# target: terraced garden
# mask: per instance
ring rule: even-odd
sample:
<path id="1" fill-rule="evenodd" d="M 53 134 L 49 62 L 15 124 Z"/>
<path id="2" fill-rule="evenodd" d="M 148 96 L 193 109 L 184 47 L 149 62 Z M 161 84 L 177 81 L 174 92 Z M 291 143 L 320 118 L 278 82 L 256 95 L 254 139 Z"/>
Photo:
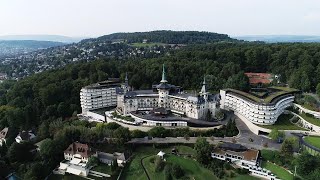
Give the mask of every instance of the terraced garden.
<path id="1" fill-rule="evenodd" d="M 275 124 L 271 125 L 257 125 L 263 128 L 272 129 L 277 128 L 279 130 L 305 130 L 305 129 L 298 126 L 290 122 L 290 119 L 294 116 L 290 114 L 281 114 L 278 118 L 278 119 Z"/>

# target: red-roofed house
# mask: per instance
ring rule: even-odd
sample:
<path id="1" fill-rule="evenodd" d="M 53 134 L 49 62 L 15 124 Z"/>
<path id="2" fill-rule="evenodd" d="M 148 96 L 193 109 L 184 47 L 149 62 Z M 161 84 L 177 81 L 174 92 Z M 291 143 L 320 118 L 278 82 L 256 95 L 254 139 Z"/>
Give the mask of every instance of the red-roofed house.
<path id="1" fill-rule="evenodd" d="M 89 159 L 92 155 L 97 157 L 97 155 L 96 151 L 93 151 L 87 144 L 83 144 L 78 142 L 73 142 L 75 143 L 70 144 L 68 148 L 64 151 L 64 158 L 67 160 L 72 160 L 75 158 L 80 160 L 83 162 L 87 163 Z"/>
<path id="2" fill-rule="evenodd" d="M 245 74 L 249 79 L 249 83 L 252 85 L 267 85 L 271 83 L 274 79 L 274 75 L 267 73 L 245 73 Z"/>

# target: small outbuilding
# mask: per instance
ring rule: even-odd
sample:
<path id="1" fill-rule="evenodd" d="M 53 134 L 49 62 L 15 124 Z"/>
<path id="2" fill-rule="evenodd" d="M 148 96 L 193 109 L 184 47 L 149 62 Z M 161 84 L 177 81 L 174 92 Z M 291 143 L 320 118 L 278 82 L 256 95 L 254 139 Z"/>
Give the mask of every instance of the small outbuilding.
<path id="1" fill-rule="evenodd" d="M 165 153 L 162 151 L 161 151 L 156 155 L 159 156 L 162 160 L 164 157 Z"/>

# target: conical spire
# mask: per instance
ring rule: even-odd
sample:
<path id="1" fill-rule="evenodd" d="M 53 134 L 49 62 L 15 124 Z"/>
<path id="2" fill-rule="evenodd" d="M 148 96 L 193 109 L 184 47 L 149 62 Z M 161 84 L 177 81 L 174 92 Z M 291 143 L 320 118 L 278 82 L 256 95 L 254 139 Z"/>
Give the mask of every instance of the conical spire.
<path id="1" fill-rule="evenodd" d="M 202 87 L 200 93 L 204 94 L 207 93 L 206 88 L 206 80 L 204 75 L 204 81 L 203 79 Z"/>
<path id="2" fill-rule="evenodd" d="M 162 77 L 162 80 L 159 82 L 163 83 L 167 83 L 169 81 L 166 80 L 165 67 L 163 63 Z"/>
<path id="3" fill-rule="evenodd" d="M 204 77 L 203 84 L 201 85 L 206 85 L 206 79 L 204 75 Z"/>
<path id="4" fill-rule="evenodd" d="M 128 86 L 128 75 L 126 71 L 125 81 L 125 85 Z"/>

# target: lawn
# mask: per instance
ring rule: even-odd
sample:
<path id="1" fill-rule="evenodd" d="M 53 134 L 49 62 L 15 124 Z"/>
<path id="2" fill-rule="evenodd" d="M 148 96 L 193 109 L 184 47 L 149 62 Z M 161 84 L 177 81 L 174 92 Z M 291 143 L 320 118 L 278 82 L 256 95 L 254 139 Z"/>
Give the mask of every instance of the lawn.
<path id="1" fill-rule="evenodd" d="M 308 136 L 304 138 L 305 141 L 311 145 L 314 146 L 318 148 L 320 148 L 320 137 L 314 136 Z"/>
<path id="2" fill-rule="evenodd" d="M 275 124 L 271 125 L 257 125 L 264 128 L 271 129 L 277 128 L 279 130 L 305 130 L 305 129 L 298 126 L 290 122 L 290 119 L 294 116 L 290 114 L 281 114 L 278 118 Z"/>
<path id="3" fill-rule="evenodd" d="M 234 178 L 231 179 L 233 180 L 259 180 L 260 178 L 248 175 L 238 175 Z"/>
<path id="4" fill-rule="evenodd" d="M 278 166 L 270 162 L 264 161 L 263 160 L 262 167 L 269 170 L 278 177 L 283 180 L 293 180 L 293 175 L 289 173 L 289 172 Z"/>
<path id="5" fill-rule="evenodd" d="M 168 154 L 169 155 L 165 155 L 166 163 L 176 164 L 180 166 L 183 170 L 185 173 L 185 175 L 183 179 L 210 179 L 214 180 L 218 178 L 213 174 L 213 172 L 203 167 L 197 162 L 192 159 L 185 157 Z M 154 163 L 150 162 L 151 157 L 152 158 L 156 156 L 152 156 L 143 160 L 143 162 L 151 179 L 165 179 L 164 175 L 164 171 L 159 172 L 155 172 L 154 167 Z"/>
<path id="6" fill-rule="evenodd" d="M 304 113 L 301 113 L 300 116 L 304 119 L 310 123 L 315 125 L 320 126 L 320 119 L 318 119 L 312 116 L 313 115 L 308 116 Z"/>
<path id="7" fill-rule="evenodd" d="M 142 146 L 137 148 L 133 153 L 134 155 L 132 159 L 127 165 L 124 170 L 121 177 L 122 180 L 147 180 L 146 175 L 141 165 L 141 159 L 144 158 L 143 163 L 151 179 L 164 180 L 164 169 L 160 172 L 154 172 L 154 163 L 150 159 L 155 156 L 161 150 L 166 153 L 165 157 L 166 163 L 169 162 L 173 164 L 178 164 L 184 170 L 185 176 L 181 179 L 193 179 L 198 180 L 207 179 L 211 179 L 215 180 L 217 178 L 212 171 L 208 169 L 203 167 L 196 161 L 192 158 L 182 155 L 180 156 L 172 155 L 170 150 L 174 147 L 178 150 L 180 154 L 191 154 L 191 155 L 195 154 L 195 150 L 193 148 L 183 145 L 179 145 L 175 146 L 170 146 L 165 148 L 155 148 L 151 146 Z M 258 178 L 252 176 L 246 175 L 239 175 L 235 173 L 235 177 L 231 179 L 238 180 L 257 180 Z"/>
<path id="8" fill-rule="evenodd" d="M 121 177 L 121 179 L 130 180 L 143 180 L 147 179 L 147 178 L 143 169 L 140 163 L 141 158 L 145 157 L 149 155 L 155 155 L 161 150 L 167 153 L 171 153 L 171 149 L 174 147 L 178 149 L 180 153 L 193 154 L 195 153 L 195 149 L 194 151 L 191 147 L 179 145 L 177 146 L 173 146 L 165 148 L 154 148 L 151 146 L 146 146 L 140 147 L 135 150 L 133 158 L 125 168 Z"/>
<path id="9" fill-rule="evenodd" d="M 110 166 L 106 164 L 100 163 L 99 166 L 97 166 L 91 169 L 91 170 L 103 173 L 108 174 L 112 176 L 113 174 L 111 170 L 111 166 Z"/>

